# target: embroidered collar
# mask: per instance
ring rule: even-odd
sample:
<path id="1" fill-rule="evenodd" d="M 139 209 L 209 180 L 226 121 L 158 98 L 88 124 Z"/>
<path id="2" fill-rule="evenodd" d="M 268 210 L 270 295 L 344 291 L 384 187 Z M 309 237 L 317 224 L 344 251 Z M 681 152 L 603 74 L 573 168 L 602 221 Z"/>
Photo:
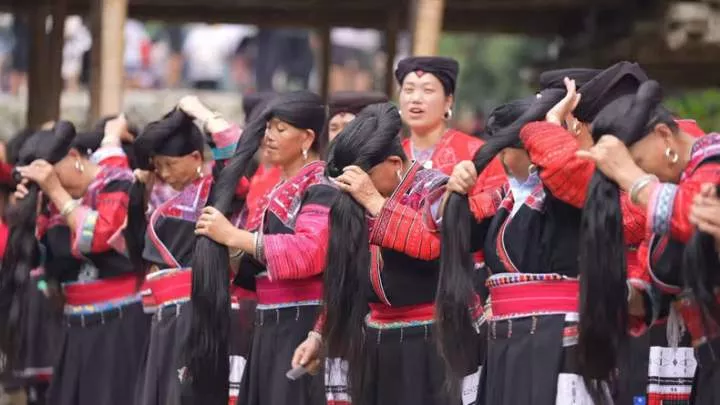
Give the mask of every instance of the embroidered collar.
<path id="1" fill-rule="evenodd" d="M 712 133 L 698 139 L 693 145 L 691 149 L 691 158 L 681 177 L 681 181 L 684 180 L 692 174 L 706 159 L 714 157 L 720 156 L 720 133 Z"/>

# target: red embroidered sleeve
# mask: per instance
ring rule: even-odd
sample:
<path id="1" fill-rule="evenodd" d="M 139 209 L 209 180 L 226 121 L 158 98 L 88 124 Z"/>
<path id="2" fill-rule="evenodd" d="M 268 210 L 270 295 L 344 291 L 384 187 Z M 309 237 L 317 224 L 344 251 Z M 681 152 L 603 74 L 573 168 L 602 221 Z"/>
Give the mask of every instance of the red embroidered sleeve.
<path id="1" fill-rule="evenodd" d="M 504 190 L 505 184 L 489 189 L 483 189 L 479 191 L 475 188 L 468 198 L 470 209 L 476 221 L 479 222 L 491 218 L 496 214 L 504 195 Z"/>
<path id="2" fill-rule="evenodd" d="M 326 205 L 312 204 L 305 204 L 301 209 L 296 220 L 295 232 L 291 234 L 270 234 L 262 236 L 262 255 L 260 259 L 266 261 L 269 278 L 273 280 L 305 278 L 320 274 L 324 270 L 327 251 L 329 224 L 329 209 Z"/>
<path id="3" fill-rule="evenodd" d="M 499 158 L 495 157 L 490 163 L 479 175 L 475 187 L 483 189 L 483 190 L 492 189 L 503 186 L 507 181 L 507 177 L 505 171 Z"/>
<path id="4" fill-rule="evenodd" d="M 212 151 L 214 160 L 225 160 L 230 158 L 234 155 L 237 144 L 243 131 L 236 125 L 231 125 L 230 127 L 222 131 L 210 134 L 214 144 Z"/>
<path id="5" fill-rule="evenodd" d="M 317 318 L 315 323 L 312 330 L 322 335 L 322 331 L 323 331 L 326 319 L 326 309 L 324 305 L 323 307 Z"/>
<path id="6" fill-rule="evenodd" d="M 545 187 L 557 198 L 566 203 L 579 208 L 583 207 L 586 199 L 588 186 L 595 170 L 595 164 L 590 161 L 578 158 L 575 154 L 579 148 L 576 138 L 570 132 L 559 126 L 548 122 L 532 122 L 523 127 L 520 136 L 532 162 L 538 167 L 540 176 Z M 627 194 L 623 192 L 620 198 L 621 210 L 623 214 L 624 229 L 626 244 L 635 245 L 641 242 L 645 233 L 646 216 L 644 211 L 631 203 Z"/>
<path id="7" fill-rule="evenodd" d="M 121 237 L 121 231 L 126 220 L 129 196 L 128 192 L 130 181 L 121 180 L 111 182 L 98 194 L 95 206 L 81 205 L 75 210 L 76 222 L 72 234 L 73 253 L 78 255 L 103 252 L 115 249 L 117 239 Z"/>
<path id="8" fill-rule="evenodd" d="M 126 169 L 130 168 L 129 162 L 127 156 L 121 146 L 117 145 L 112 146 L 102 146 L 91 155 L 90 160 L 97 165 L 108 167 L 114 167 Z"/>
<path id="9" fill-rule="evenodd" d="M 423 260 L 433 260 L 440 256 L 440 241 L 439 234 L 427 226 L 422 210 L 417 210 L 389 199 L 375 220 L 371 230 L 370 243 L 385 248 L 404 253 L 412 257 Z"/>
<path id="10" fill-rule="evenodd" d="M 673 239 L 686 243 L 692 235 L 694 229 L 688 219 L 693 197 L 699 192 L 701 185 L 705 183 L 720 184 L 720 163 L 711 163 L 702 164 L 692 174 L 677 185 L 669 183 L 655 183 L 652 187 L 647 208 L 647 227 L 649 232 L 659 234 L 665 234 L 669 231 Z"/>

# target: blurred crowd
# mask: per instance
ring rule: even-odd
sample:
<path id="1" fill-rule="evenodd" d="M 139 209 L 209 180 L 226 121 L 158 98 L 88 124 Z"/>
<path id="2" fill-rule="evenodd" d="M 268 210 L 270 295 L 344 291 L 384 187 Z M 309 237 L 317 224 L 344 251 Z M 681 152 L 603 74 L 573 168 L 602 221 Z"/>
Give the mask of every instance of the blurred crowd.
<path id="1" fill-rule="evenodd" d="M 125 44 L 124 63 L 128 88 L 187 88 L 249 92 L 274 90 L 317 89 L 321 46 L 316 33 L 306 29 L 267 29 L 249 25 L 209 24 L 168 24 L 128 19 L 125 26 Z M 383 35 L 375 30 L 366 29 L 334 28 L 331 33 L 332 49 L 331 91 L 349 90 L 354 91 L 381 90 L 384 82 L 385 45 Z M 0 14 L 0 87 L 3 92 L 15 94 L 23 90 L 26 85 L 29 58 L 28 45 L 29 39 L 28 24 L 23 18 L 9 14 Z M 62 75 L 67 91 L 78 91 L 89 84 L 90 53 L 93 39 L 87 20 L 77 16 L 69 16 L 65 24 L 65 40 L 63 52 Z M 399 45 L 398 58 L 407 54 L 410 42 L 402 38 Z"/>

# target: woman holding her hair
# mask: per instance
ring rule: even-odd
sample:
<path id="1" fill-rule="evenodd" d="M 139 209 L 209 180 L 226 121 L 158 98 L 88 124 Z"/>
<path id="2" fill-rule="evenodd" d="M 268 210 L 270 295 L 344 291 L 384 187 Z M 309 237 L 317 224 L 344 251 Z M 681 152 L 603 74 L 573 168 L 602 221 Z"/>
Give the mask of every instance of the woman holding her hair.
<path id="1" fill-rule="evenodd" d="M 138 388 L 137 404 L 159 405 L 180 403 L 181 393 L 177 370 L 182 368 L 181 357 L 185 337 L 190 326 L 191 264 L 195 238 L 194 234 L 195 224 L 205 204 L 214 179 L 205 172 L 203 155 L 206 142 L 205 136 L 193 121 L 200 120 L 211 134 L 214 145 L 233 150 L 240 135 L 239 129 L 205 107 L 192 95 L 180 100 L 178 107 L 160 120 L 148 124 L 134 143 L 134 152 L 138 166 L 135 174 L 137 181 L 132 190 L 128 214 L 128 226 L 125 232 L 131 258 L 136 265 L 149 270 L 144 285 L 144 300 L 146 311 L 154 313 L 145 367 Z M 148 213 L 144 199 L 152 190 L 156 178 L 174 189 L 176 194 L 161 203 Z M 236 357 L 230 357 L 232 375 L 241 375 L 245 360 L 238 350 L 230 350 Z M 232 404 L 236 399 L 240 381 L 230 381 L 230 399 Z M 237 312 L 233 311 L 233 328 L 239 333 L 234 321 L 239 319 Z M 234 297 L 233 308 L 239 306 L 239 297 Z"/>
<path id="2" fill-rule="evenodd" d="M 436 171 L 424 169 L 419 163 L 409 161 L 403 150 L 398 133 L 401 125 L 399 113 L 392 105 L 385 103 L 368 106 L 336 137 L 328 156 L 328 174 L 343 192 L 333 203 L 330 213 L 330 242 L 325 285 L 325 316 L 317 325 L 328 356 L 342 358 L 347 363 L 335 362 L 329 367 L 342 367 L 347 376 L 350 397 L 353 404 L 454 404 L 469 403 L 470 399 L 461 394 L 460 386 L 444 387 L 445 372 L 433 342 L 435 313 L 433 302 L 437 279 L 437 259 L 440 253 L 439 237 L 433 217 L 439 210 L 447 177 Z M 479 362 L 478 355 L 467 359 L 464 375 L 476 375 Z M 463 344 L 477 345 L 478 335 Z M 474 314 L 481 316 L 479 301 Z"/>
<path id="3" fill-rule="evenodd" d="M 70 227 L 53 231 L 53 223 L 49 223 L 44 239 L 46 261 L 54 265 L 45 269 L 49 280 L 62 283 L 66 332 L 48 396 L 49 403 L 74 405 L 81 404 L 131 404 L 135 379 L 140 367 L 143 346 L 147 337 L 149 319 L 143 313 L 138 290 L 143 275 L 126 258 L 120 230 L 126 218 L 128 194 L 133 175 L 129 170 L 100 166 L 90 160 L 85 146 L 74 143 L 75 131 L 70 123 L 59 121 L 52 130 L 38 132 L 22 146 L 17 170 L 23 180 L 16 193 L 19 203 L 18 223 L 12 227 L 7 259 L 3 264 L 20 271 L 41 257 L 34 238 L 35 224 L 27 219 L 34 219 L 40 191 L 60 213 L 56 221 L 64 221 Z M 123 124 L 118 121 L 112 130 L 120 131 Z"/>
<path id="4" fill-rule="evenodd" d="M 712 134 L 699 138 L 681 130 L 670 113 L 660 105 L 660 86 L 655 82 L 646 82 L 635 95 L 622 97 L 606 107 L 597 118 L 597 126 L 593 132 L 601 139 L 588 151 L 579 151 L 578 156 L 593 160 L 598 170 L 589 189 L 584 215 L 581 248 L 581 265 L 602 259 L 597 265 L 586 265 L 583 275 L 586 279 L 598 280 L 600 276 L 606 277 L 602 287 L 584 291 L 581 297 L 588 309 L 600 306 L 607 313 L 616 314 L 608 319 L 616 326 L 609 337 L 618 343 L 622 341 L 627 310 L 607 300 L 625 270 L 624 259 L 610 254 L 621 239 L 609 226 L 623 218 L 615 208 L 617 189 L 628 192 L 632 202 L 647 213 L 647 230 L 651 236 L 645 239 L 639 251 L 639 259 L 647 279 L 660 294 L 655 294 L 655 299 L 644 302 L 645 313 L 659 313 L 662 295 L 672 297 L 672 309 L 681 316 L 690 334 L 698 366 L 693 384 L 692 404 L 720 404 L 720 396 L 716 392 L 718 373 L 714 353 L 717 342 L 719 316 L 717 300 L 713 292 L 718 285 L 713 275 L 717 268 L 717 255 L 713 254 L 712 238 L 701 232 L 695 232 L 689 216 L 693 199 L 700 191 L 704 183 L 719 184 L 720 177 L 720 135 Z M 611 372 L 606 357 L 612 353 L 588 350 L 586 375 L 596 379 L 608 379 Z"/>
<path id="5" fill-rule="evenodd" d="M 229 255 L 239 262 L 234 284 L 257 292 L 257 303 L 255 327 L 247 368 L 243 372 L 239 403 L 249 405 L 324 404 L 323 376 L 307 376 L 293 382 L 285 376 L 294 350 L 311 331 L 322 299 L 322 281 L 328 242 L 328 211 L 337 191 L 323 176 L 325 165 L 320 159 L 325 143 L 321 135 L 326 121 L 325 106 L 319 96 L 307 91 L 277 95 L 245 128 L 234 155 L 228 160 L 210 194 L 208 204 L 197 222 L 196 232 L 200 237 L 196 244 L 193 263 L 192 324 L 187 348 L 188 360 L 187 374 L 195 394 L 213 404 L 223 402 L 218 394 L 227 380 L 227 364 L 218 360 L 227 353 L 228 339 L 227 313 L 229 302 L 227 295 L 228 283 L 223 271 L 229 268 Z M 251 215 L 244 209 L 230 221 L 227 217 L 232 213 L 233 187 L 246 171 L 251 160 L 263 141 L 269 163 L 279 166 L 284 174 L 282 180 L 259 204 L 262 209 Z"/>

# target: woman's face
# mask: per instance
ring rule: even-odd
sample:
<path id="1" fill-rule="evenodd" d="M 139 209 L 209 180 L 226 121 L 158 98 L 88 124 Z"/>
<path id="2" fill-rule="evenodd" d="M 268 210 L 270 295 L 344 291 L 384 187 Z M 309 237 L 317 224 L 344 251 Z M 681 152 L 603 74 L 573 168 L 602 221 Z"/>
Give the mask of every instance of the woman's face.
<path id="1" fill-rule="evenodd" d="M 650 133 L 629 148 L 631 156 L 637 165 L 645 172 L 656 175 L 661 181 L 666 182 L 678 183 L 685 165 L 681 159 L 674 163 L 671 161 L 671 157 L 665 156 L 668 149 L 672 152 L 677 153 L 681 150 L 677 137 L 667 125 L 662 123 L 656 125 Z"/>
<path id="2" fill-rule="evenodd" d="M 343 112 L 336 114 L 329 120 L 328 129 L 329 141 L 332 141 L 345 127 L 345 126 L 355 118 L 355 114 Z"/>
<path id="3" fill-rule="evenodd" d="M 407 75 L 403 81 L 399 97 L 400 107 L 403 122 L 413 131 L 420 131 L 432 129 L 444 122 L 446 112 L 452 107 L 453 96 L 446 96 L 441 82 L 433 74 L 412 72 Z"/>
<path id="4" fill-rule="evenodd" d="M 192 182 L 198 178 L 202 168 L 202 157 L 199 151 L 195 151 L 187 155 L 177 157 L 173 156 L 157 155 L 152 158 L 153 165 L 155 169 L 155 174 L 165 183 L 169 185 L 175 190 L 179 191 L 183 189 Z"/>
<path id="5" fill-rule="evenodd" d="M 67 155 L 53 166 L 56 174 L 60 183 L 67 192 L 75 199 L 82 198 L 86 192 L 89 185 L 93 180 L 95 171 L 96 165 L 91 162 L 84 156 L 72 148 Z"/>
<path id="6" fill-rule="evenodd" d="M 390 156 L 383 162 L 371 168 L 368 174 L 375 187 L 383 197 L 390 197 L 399 184 L 403 173 L 403 162 L 401 158 L 397 156 Z"/>
<path id="7" fill-rule="evenodd" d="M 531 162 L 528 154 L 524 149 L 518 148 L 505 148 L 500 154 L 500 158 L 507 174 L 515 178 L 520 181 L 525 181 L 529 175 L 529 169 Z"/>
<path id="8" fill-rule="evenodd" d="M 315 133 L 311 130 L 297 128 L 277 118 L 273 118 L 268 122 L 265 133 L 265 150 L 268 163 L 275 165 L 284 166 L 292 164 L 303 158 L 303 151 L 309 152 L 315 138 Z"/>

